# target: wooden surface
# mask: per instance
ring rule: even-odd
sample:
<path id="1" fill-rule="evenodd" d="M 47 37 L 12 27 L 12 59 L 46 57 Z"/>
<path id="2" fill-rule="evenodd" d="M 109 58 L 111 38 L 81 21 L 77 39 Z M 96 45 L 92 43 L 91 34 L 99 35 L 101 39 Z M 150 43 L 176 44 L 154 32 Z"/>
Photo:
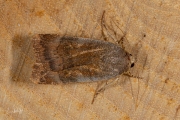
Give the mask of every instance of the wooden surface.
<path id="1" fill-rule="evenodd" d="M 179 77 L 180 65 L 180 4 L 177 0 L 154 0 L 150 2 L 149 0 L 60 0 L 10 0 L 0 0 L 0 90 L 0 120 L 28 120 L 26 119 L 39 120 L 85 120 L 126 120 L 130 119 L 137 120 L 165 120 L 180 119 L 180 81 Z M 115 86 L 105 90 L 105 92 L 99 95 L 93 105 L 91 102 L 97 83 L 70 84 L 50 85 L 40 85 L 32 83 L 30 79 L 32 68 L 34 61 L 34 53 L 32 47 L 32 36 L 36 34 L 55 33 L 62 35 L 70 36 L 83 37 L 103 40 L 101 26 L 101 18 L 104 10 L 106 11 L 105 18 L 107 26 L 117 32 L 116 38 L 121 38 L 123 35 L 119 28 L 121 28 L 126 34 L 127 39 L 125 43 L 126 50 L 133 54 L 137 60 L 135 67 L 131 70 L 132 74 L 143 77 L 143 79 L 137 79 L 119 76 L 119 83 Z M 116 36 L 109 29 L 107 41 L 116 42 L 111 38 Z"/>

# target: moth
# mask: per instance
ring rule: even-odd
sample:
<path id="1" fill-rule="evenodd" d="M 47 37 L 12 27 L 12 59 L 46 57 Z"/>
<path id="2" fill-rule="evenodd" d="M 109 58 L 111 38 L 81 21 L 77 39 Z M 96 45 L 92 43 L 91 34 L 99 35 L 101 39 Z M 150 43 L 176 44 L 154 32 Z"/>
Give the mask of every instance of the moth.
<path id="1" fill-rule="evenodd" d="M 117 44 L 105 41 L 87 38 L 71 37 L 64 37 L 57 34 L 39 34 L 34 37 L 33 42 L 34 42 L 33 47 L 35 52 L 36 58 L 36 62 L 33 67 L 32 76 L 32 82 L 40 84 L 53 84 L 66 83 L 89 82 L 103 82 L 108 80 L 112 78 L 116 78 L 117 76 L 122 74 L 126 75 L 130 77 L 140 78 L 141 77 L 136 77 L 132 75 L 127 71 L 134 66 L 135 61 L 131 54 L 126 51 L 123 46 L 121 47 Z M 100 92 L 103 92 L 108 85 L 106 83 L 105 86 L 98 85 L 95 91 L 92 102 L 93 104 L 94 100 Z M 104 18 L 105 11 L 104 10 L 101 21 L 102 29 L 102 34 L 104 35 L 103 27 L 107 29 L 105 25 Z M 120 39 L 122 43 L 125 36 Z"/>
<path id="2" fill-rule="evenodd" d="M 63 37 L 59 35 L 55 34 L 40 34 L 34 37 L 33 43 L 34 41 L 33 47 L 35 52 L 36 58 L 36 62 L 33 67 L 32 78 L 33 82 L 40 84 L 57 84 L 63 82 L 63 83 L 76 82 L 91 82 L 104 81 L 115 77 L 127 71 L 134 66 L 134 60 L 131 54 L 130 54 L 118 45 L 105 41 L 86 38 Z"/>

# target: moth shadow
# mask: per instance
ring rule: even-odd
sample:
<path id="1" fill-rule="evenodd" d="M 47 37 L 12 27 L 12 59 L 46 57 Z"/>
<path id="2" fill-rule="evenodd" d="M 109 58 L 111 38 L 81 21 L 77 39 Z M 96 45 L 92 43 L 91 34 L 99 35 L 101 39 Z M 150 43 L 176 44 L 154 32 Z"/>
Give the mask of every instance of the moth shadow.
<path id="1" fill-rule="evenodd" d="M 11 57 L 11 63 L 10 80 L 12 81 L 25 82 L 29 82 L 30 76 L 31 76 L 32 66 L 35 60 L 34 59 L 35 57 L 33 52 L 32 41 L 32 36 L 28 36 L 18 35 L 19 34 L 15 35 L 13 39 L 12 40 Z"/>

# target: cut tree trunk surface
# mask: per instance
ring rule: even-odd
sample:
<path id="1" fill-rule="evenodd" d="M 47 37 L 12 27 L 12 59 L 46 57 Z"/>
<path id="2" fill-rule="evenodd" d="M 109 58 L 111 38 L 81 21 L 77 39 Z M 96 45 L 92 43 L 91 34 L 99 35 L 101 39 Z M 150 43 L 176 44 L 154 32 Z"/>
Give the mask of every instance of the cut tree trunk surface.
<path id="1" fill-rule="evenodd" d="M 173 119 L 180 120 L 180 78 L 179 80 L 180 62 L 180 2 L 170 0 L 162 1 L 155 0 L 151 1 L 147 0 L 85 0 L 48 0 L 44 1 L 24 0 L 0 1 L 0 93 L 0 120 L 7 120 L 11 119 L 20 120 L 25 120 L 29 119 L 38 120 L 104 120 L 171 120 Z M 143 79 L 131 78 L 121 75 L 116 78 L 116 84 L 98 95 L 93 104 L 91 104 L 92 99 L 98 82 L 88 83 L 78 83 L 53 85 L 43 84 L 36 84 L 31 81 L 32 67 L 35 62 L 35 54 L 33 50 L 32 37 L 38 34 L 58 34 L 64 36 L 90 38 L 100 40 L 105 40 L 116 44 L 125 34 L 124 43 L 125 49 L 135 57 L 136 62 L 134 67 L 130 71 L 133 75 L 141 77 Z M 101 25 L 102 15 L 105 10 L 104 22 L 105 20 L 105 26 Z M 104 36 L 102 33 L 102 28 L 104 28 Z"/>

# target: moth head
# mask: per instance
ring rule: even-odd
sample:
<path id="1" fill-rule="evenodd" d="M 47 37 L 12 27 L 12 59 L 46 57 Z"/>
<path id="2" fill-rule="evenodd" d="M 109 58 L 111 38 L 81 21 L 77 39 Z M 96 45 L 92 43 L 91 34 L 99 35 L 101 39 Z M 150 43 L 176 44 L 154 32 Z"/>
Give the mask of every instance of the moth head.
<path id="1" fill-rule="evenodd" d="M 134 67 L 135 59 L 130 53 L 129 60 L 130 58 L 130 66 L 131 68 Z"/>

